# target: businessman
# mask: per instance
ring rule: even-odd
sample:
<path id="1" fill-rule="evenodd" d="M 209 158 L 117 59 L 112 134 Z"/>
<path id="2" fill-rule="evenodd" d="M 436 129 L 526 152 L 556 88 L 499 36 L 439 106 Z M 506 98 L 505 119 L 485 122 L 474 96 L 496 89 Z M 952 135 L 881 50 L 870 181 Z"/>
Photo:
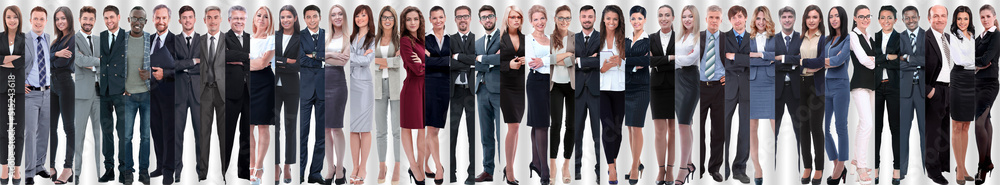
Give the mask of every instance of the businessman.
<path id="1" fill-rule="evenodd" d="M 94 157 L 95 169 L 94 174 L 100 174 L 101 166 L 101 157 L 100 152 L 102 147 L 100 143 L 102 130 L 100 126 L 100 107 L 99 96 L 97 92 L 99 74 L 97 73 L 100 63 L 100 42 L 102 41 L 99 36 L 94 34 L 93 30 L 96 19 L 96 9 L 91 6 L 85 6 L 80 9 L 79 17 L 80 27 L 80 31 L 76 33 L 74 56 L 76 90 L 75 99 L 76 130 L 74 142 L 78 149 L 74 151 L 76 160 L 73 169 L 74 178 L 78 178 L 82 170 L 82 164 L 83 144 L 86 137 L 85 134 L 89 119 L 92 130 L 94 144 Z M 78 183 L 80 179 L 75 179 Z"/>
<path id="2" fill-rule="evenodd" d="M 730 8 L 728 12 L 728 17 L 733 28 L 731 31 L 723 33 L 722 42 L 720 45 L 721 52 L 725 54 L 722 61 L 724 67 L 730 83 L 723 82 L 725 87 L 725 108 L 726 112 L 725 121 L 725 127 L 726 144 L 725 148 L 729 148 L 731 142 L 730 135 L 733 125 L 731 121 L 737 110 L 737 105 L 739 105 L 739 116 L 736 155 L 732 165 L 733 177 L 741 182 L 745 184 L 750 182 L 750 178 L 745 174 L 746 166 L 746 162 L 749 157 L 749 106 L 744 105 L 750 100 L 749 89 L 749 58 L 750 50 L 749 41 L 745 30 L 746 26 L 747 14 L 746 9 L 741 6 L 737 5 Z M 730 174 L 728 162 L 726 159 L 727 165 L 725 177 L 728 178 Z M 730 152 L 726 149 L 726 158 L 727 160 Z"/>
<path id="3" fill-rule="evenodd" d="M 475 34 L 471 32 L 469 25 L 471 18 L 471 8 L 467 6 L 459 6 L 454 11 L 455 21 L 459 31 L 449 37 L 459 40 L 450 42 L 450 46 L 452 54 L 450 62 L 450 96 L 450 154 L 450 182 L 453 183 L 457 182 L 456 169 L 457 143 L 460 124 L 464 109 L 468 144 L 468 154 L 469 162 L 465 184 L 474 184 L 475 162 L 475 148 L 473 144 L 475 140 L 475 102 L 476 98 L 474 92 L 476 83 L 469 83 L 475 80 L 475 75 L 472 68 L 476 62 L 476 53 Z"/>
<path id="4" fill-rule="evenodd" d="M 244 31 L 246 18 L 246 9 L 242 6 L 237 5 L 230 7 L 228 21 L 229 21 L 231 30 L 226 33 L 225 75 L 227 94 L 225 95 L 226 103 L 226 131 L 224 140 L 222 142 L 223 158 L 222 162 L 223 174 L 226 174 L 229 165 L 234 139 L 239 139 L 239 149 L 237 165 L 238 173 L 238 178 L 245 179 L 249 179 L 249 170 L 242 169 L 249 169 L 249 140 L 243 138 L 249 138 L 245 135 L 249 133 L 249 90 L 247 86 L 249 81 L 249 61 L 250 35 Z M 236 137 L 236 130 L 238 127 L 240 135 Z"/>
<path id="5" fill-rule="evenodd" d="M 324 136 L 325 124 L 325 79 L 324 63 L 325 49 L 325 30 L 320 28 L 321 12 L 319 6 L 309 5 L 303 9 L 303 15 L 307 28 L 300 31 L 300 48 L 298 56 L 300 79 L 304 83 L 300 83 L 299 90 L 300 115 L 299 136 L 299 153 L 300 183 L 305 180 L 309 183 L 320 183 L 325 182 L 321 173 L 323 168 L 325 141 Z M 310 128 L 313 128 L 314 135 L 312 159 L 309 161 L 308 144 Z M 315 111 L 315 121 L 311 122 L 310 115 Z M 305 170 L 309 165 L 309 172 Z"/>
<path id="6" fill-rule="evenodd" d="M 195 14 L 195 10 L 190 6 L 185 5 L 178 10 L 179 22 L 182 27 L 182 32 L 171 36 L 174 41 L 172 53 L 175 61 L 174 72 L 174 83 L 175 87 L 174 96 L 174 107 L 170 107 L 173 113 L 175 124 L 173 142 L 174 146 L 165 146 L 168 147 L 174 147 L 175 152 L 173 161 L 175 162 L 174 171 L 174 182 L 179 182 L 181 171 L 183 164 L 182 160 L 185 136 L 184 131 L 187 125 L 188 110 L 190 109 L 190 118 L 191 127 L 195 134 L 195 142 L 197 143 L 204 139 L 211 139 L 206 137 L 202 138 L 198 134 L 201 121 L 200 106 L 200 95 L 202 91 L 200 69 L 200 41 L 204 38 L 194 31 L 194 25 L 196 21 Z M 161 175 L 172 175 L 169 173 L 162 173 Z M 196 153 L 201 149 L 196 147 Z M 150 175 L 156 177 L 156 173 Z"/>
<path id="7" fill-rule="evenodd" d="M 25 71 L 26 77 L 25 90 L 26 116 L 24 121 L 25 127 L 25 178 L 26 184 L 34 184 L 33 177 L 37 175 L 46 178 L 50 175 L 44 166 L 49 142 L 50 126 L 51 67 L 50 69 L 51 55 L 49 45 L 52 39 L 50 35 L 44 32 L 47 21 L 47 11 L 41 7 L 35 7 L 30 12 L 31 31 L 27 34 L 26 43 Z"/>
<path id="8" fill-rule="evenodd" d="M 117 109 L 124 109 L 125 103 L 124 88 L 126 68 L 125 53 L 125 42 L 126 34 L 125 30 L 119 27 L 120 16 L 119 9 L 115 6 L 109 5 L 104 8 L 103 13 L 103 19 L 108 30 L 101 32 L 99 38 L 103 39 L 99 42 L 100 48 L 100 55 L 99 80 L 98 94 L 101 98 L 100 107 L 100 115 L 102 134 L 102 146 L 108 146 L 102 148 L 102 153 L 104 157 L 104 164 L 105 170 L 104 174 L 99 178 L 99 182 L 108 182 L 115 179 L 114 171 L 115 139 L 114 135 L 115 117 L 120 119 L 124 117 L 123 111 Z"/>
<path id="9" fill-rule="evenodd" d="M 164 184 L 169 184 L 173 183 L 176 154 L 175 139 L 176 133 L 175 110 L 175 64 L 174 53 L 176 53 L 174 47 L 176 40 L 174 35 L 168 29 L 171 14 L 169 8 L 165 5 L 160 4 L 153 8 L 153 21 L 156 31 L 152 38 L 151 52 L 150 60 L 152 72 L 150 100 L 150 114 L 152 119 L 150 123 L 156 156 L 157 167 L 149 176 L 155 177 L 165 174 L 171 174 L 164 177 Z"/>
<path id="10" fill-rule="evenodd" d="M 775 133 L 775 141 L 777 147 L 779 133 L 786 105 L 787 106 L 793 129 L 792 131 L 795 136 L 796 150 L 801 151 L 797 144 L 799 140 L 800 116 L 797 112 L 801 95 L 800 91 L 801 83 L 800 77 L 801 69 L 798 62 L 801 58 L 800 53 L 800 48 L 802 43 L 802 39 L 799 32 L 794 31 L 795 19 L 795 10 L 789 6 L 779 9 L 779 22 L 783 28 L 776 36 L 780 38 L 780 42 L 776 42 L 775 53 L 777 64 L 775 70 L 775 91 L 776 119 L 774 127 Z M 775 154 L 774 160 L 776 165 L 778 161 Z M 778 154 L 776 146 L 774 152 Z"/>
<path id="11" fill-rule="evenodd" d="M 203 21 L 207 28 L 204 41 L 199 41 L 200 53 L 198 59 L 205 63 L 200 69 L 201 81 L 198 85 L 203 89 L 199 95 L 204 107 L 199 111 L 201 124 L 197 128 L 197 143 L 197 170 L 199 182 L 207 179 L 211 149 L 216 148 L 211 145 L 211 135 L 213 120 L 216 125 L 216 131 L 219 142 L 225 141 L 225 133 L 227 130 L 225 123 L 225 102 L 224 98 L 226 93 L 225 69 L 226 39 L 222 34 L 220 28 L 222 17 L 220 8 L 216 6 L 208 6 L 205 10 Z M 222 155 L 223 160 L 227 160 L 229 155 Z M 222 152 L 228 154 L 225 149 L 220 148 Z"/>
<path id="12" fill-rule="evenodd" d="M 575 91 L 575 132 L 575 180 L 582 180 L 581 172 L 583 153 L 583 139 L 586 121 L 590 122 L 595 151 L 595 172 L 596 182 L 600 182 L 600 164 L 601 126 L 599 117 L 601 112 L 600 109 L 600 69 L 602 62 L 599 56 L 595 55 L 601 51 L 600 31 L 595 30 L 594 26 L 596 15 L 596 11 L 591 5 L 585 5 L 580 10 L 580 22 L 582 26 L 582 31 L 574 35 L 576 63 L 575 73 L 577 81 Z"/>
<path id="13" fill-rule="evenodd" d="M 925 169 L 928 176 L 935 184 L 948 184 L 947 179 L 940 173 L 950 171 L 950 133 L 948 129 L 950 124 L 949 95 L 950 72 L 953 62 L 952 56 L 945 51 L 950 51 L 949 38 L 953 36 L 945 29 L 948 19 L 948 11 L 946 7 L 939 5 L 934 5 L 928 11 L 928 20 L 931 24 L 931 28 L 927 31 L 925 56 L 927 69 L 926 87 L 927 107 L 926 117 L 927 121 L 925 133 L 926 149 L 924 153 Z"/>

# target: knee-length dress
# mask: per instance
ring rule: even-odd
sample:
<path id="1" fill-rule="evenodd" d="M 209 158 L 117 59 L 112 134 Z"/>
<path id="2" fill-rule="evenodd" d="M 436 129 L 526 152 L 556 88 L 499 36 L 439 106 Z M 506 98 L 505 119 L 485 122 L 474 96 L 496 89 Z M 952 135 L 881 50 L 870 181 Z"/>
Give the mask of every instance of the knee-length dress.
<path id="1" fill-rule="evenodd" d="M 348 97 L 348 88 L 346 80 L 346 75 L 343 64 L 346 64 L 347 61 L 338 61 L 334 63 L 341 63 L 341 65 L 336 65 L 324 64 L 325 75 L 325 88 L 324 92 L 325 96 L 325 117 L 326 115 L 325 124 L 326 128 L 344 128 L 344 119 Z M 345 37 L 341 37 L 328 40 L 325 50 L 326 53 L 336 53 L 347 54 L 344 42 Z"/>
<path id="2" fill-rule="evenodd" d="M 424 107 L 424 85 L 425 63 L 418 63 L 412 59 L 415 54 L 421 61 L 425 61 L 426 57 L 425 52 L 425 45 L 421 42 L 409 36 L 403 36 L 400 40 L 400 52 L 406 74 L 403 84 L 400 96 L 400 112 L 401 127 L 407 129 L 422 129 L 424 125 L 423 111 Z"/>
<path id="3" fill-rule="evenodd" d="M 500 53 L 501 71 L 501 109 L 505 123 L 520 123 L 523 117 L 525 108 L 525 65 L 518 69 L 511 69 L 510 62 L 513 58 L 525 56 L 525 39 L 523 34 L 518 33 L 519 40 L 519 44 L 516 49 L 508 32 L 504 32 L 501 39 Z"/>
<path id="4" fill-rule="evenodd" d="M 649 55 L 650 47 L 650 40 L 646 34 L 642 33 L 640 38 L 627 38 L 625 43 L 626 47 L 624 51 L 624 63 L 626 71 L 625 78 L 626 91 L 625 92 L 625 109 L 627 110 L 625 116 L 625 125 L 633 127 L 644 127 L 645 119 L 650 102 L 650 76 L 649 69 L 650 59 Z"/>
<path id="5" fill-rule="evenodd" d="M 764 33 L 759 33 L 749 40 L 750 42 L 751 52 L 758 52 L 764 55 L 760 58 L 750 58 L 750 72 L 749 76 L 750 96 L 750 104 L 751 112 L 750 119 L 774 119 L 775 115 L 775 100 L 774 96 L 775 92 L 775 81 L 774 47 L 773 37 L 769 37 Z"/>
<path id="6" fill-rule="evenodd" d="M 359 34 L 352 43 L 350 48 L 351 56 L 349 61 L 351 82 L 349 92 L 354 95 L 349 99 L 351 113 L 350 132 L 370 132 L 374 121 L 374 91 L 371 72 L 371 64 L 374 59 L 374 52 L 376 42 L 372 41 L 366 45 L 364 35 Z M 365 54 L 368 50 L 372 50 L 373 52 Z"/>
<path id="7" fill-rule="evenodd" d="M 250 72 L 250 98 L 251 104 L 250 109 L 251 113 L 250 115 L 251 119 L 250 123 L 253 125 L 274 125 L 273 119 L 274 115 L 275 93 L 275 77 L 271 67 L 269 67 L 274 65 L 274 57 L 267 60 L 271 65 L 260 70 Z M 264 53 L 275 49 L 274 40 L 274 36 L 272 35 L 262 39 L 256 38 L 250 38 L 251 51 L 249 54 L 250 59 L 257 59 L 263 57 Z"/>

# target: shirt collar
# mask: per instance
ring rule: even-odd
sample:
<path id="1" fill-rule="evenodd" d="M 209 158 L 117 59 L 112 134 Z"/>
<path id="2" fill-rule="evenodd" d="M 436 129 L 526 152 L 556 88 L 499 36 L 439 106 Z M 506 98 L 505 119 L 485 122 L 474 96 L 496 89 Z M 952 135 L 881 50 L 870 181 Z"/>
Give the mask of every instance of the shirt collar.
<path id="1" fill-rule="evenodd" d="M 643 31 L 638 39 L 633 38 L 634 36 L 634 34 L 631 34 L 626 37 L 627 39 L 631 39 L 633 42 L 643 39 L 648 38 L 648 35 L 644 32 L 646 31 Z"/>
<path id="2" fill-rule="evenodd" d="M 784 39 L 786 37 L 790 37 L 793 35 L 787 34 L 786 35 L 784 31 L 780 31 L 779 33 L 781 34 L 782 39 Z M 794 34 L 794 31 L 791 33 Z"/>
<path id="3" fill-rule="evenodd" d="M 94 36 L 93 32 L 90 33 L 92 34 L 88 34 L 84 32 L 81 30 L 80 30 L 77 32 L 85 36 Z"/>
<path id="4" fill-rule="evenodd" d="M 919 30 L 921 30 L 921 28 L 920 27 L 916 27 L 916 28 L 917 29 L 913 30 L 906 29 L 907 34 L 914 34 L 918 36 L 919 36 Z"/>
<path id="5" fill-rule="evenodd" d="M 735 30 L 731 31 L 733 32 L 734 36 L 741 37 L 742 37 L 746 34 L 746 30 L 745 30 L 742 32 L 738 32 Z"/>
<path id="6" fill-rule="evenodd" d="M 162 34 L 158 34 L 155 36 L 161 40 L 161 42 L 165 42 L 166 36 L 171 34 L 170 33 L 168 30 L 167 32 L 166 32 Z"/>

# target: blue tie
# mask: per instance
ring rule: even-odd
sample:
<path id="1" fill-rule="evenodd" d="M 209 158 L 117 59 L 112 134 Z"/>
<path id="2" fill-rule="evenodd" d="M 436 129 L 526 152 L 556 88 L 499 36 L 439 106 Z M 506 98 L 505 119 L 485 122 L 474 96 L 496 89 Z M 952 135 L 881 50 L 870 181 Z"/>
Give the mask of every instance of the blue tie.
<path id="1" fill-rule="evenodd" d="M 41 36 L 37 37 L 37 57 L 36 57 L 39 64 L 38 66 L 39 74 L 39 86 L 42 87 L 46 86 L 47 82 L 46 68 L 45 53 L 43 50 L 44 48 L 43 44 L 44 45 L 43 39 Z"/>
<path id="2" fill-rule="evenodd" d="M 743 36 L 739 35 L 736 36 L 737 38 L 738 45 L 742 45 Z"/>

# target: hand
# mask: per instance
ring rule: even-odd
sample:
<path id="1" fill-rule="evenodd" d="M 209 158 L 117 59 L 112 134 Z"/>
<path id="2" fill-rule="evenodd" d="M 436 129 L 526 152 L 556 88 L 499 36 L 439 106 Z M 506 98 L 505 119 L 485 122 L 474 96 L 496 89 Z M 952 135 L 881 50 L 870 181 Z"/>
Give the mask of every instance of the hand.
<path id="1" fill-rule="evenodd" d="M 989 67 L 993 64 L 991 63 L 989 63 L 985 66 L 981 67 L 977 67 L 976 70 L 981 70 Z"/>
<path id="2" fill-rule="evenodd" d="M 932 88 L 928 95 L 927 96 L 928 99 L 932 98 L 934 96 L 936 88 Z"/>
<path id="3" fill-rule="evenodd" d="M 609 58 L 609 61 L 615 64 L 614 66 L 620 66 L 622 61 L 619 55 L 614 55 Z"/>
<path id="4" fill-rule="evenodd" d="M 756 58 L 761 58 L 763 57 L 762 53 L 756 52 L 751 52 L 749 55 L 749 57 Z"/>
<path id="5" fill-rule="evenodd" d="M 72 57 L 72 51 L 69 51 L 68 48 L 67 49 L 63 49 L 56 52 L 53 54 L 57 57 L 64 58 L 68 58 Z"/>
<path id="6" fill-rule="evenodd" d="M 305 55 L 309 58 L 314 58 L 314 55 L 312 54 L 307 54 Z M 328 53 L 327 55 L 329 55 Z"/>
<path id="7" fill-rule="evenodd" d="M 374 52 L 372 49 L 369 49 L 365 51 L 364 55 L 368 55 Z"/>
<path id="8" fill-rule="evenodd" d="M 510 60 L 509 64 L 511 69 L 516 70 L 520 69 L 520 65 L 521 67 L 522 63 L 520 63 L 518 58 L 513 58 L 515 59 Z"/>
<path id="9" fill-rule="evenodd" d="M 25 94 L 29 94 L 31 91 L 28 87 L 25 87 Z"/>
<path id="10" fill-rule="evenodd" d="M 735 60 L 735 53 L 726 53 L 726 58 L 730 60 Z"/>
<path id="11" fill-rule="evenodd" d="M 476 60 L 476 61 L 480 61 L 481 63 L 482 59 L 482 55 L 477 55 Z"/>
<path id="12" fill-rule="evenodd" d="M 536 69 L 543 66 L 543 64 L 542 59 L 538 58 L 531 58 L 531 61 L 528 63 L 530 68 L 535 69 Z"/>
<path id="13" fill-rule="evenodd" d="M 720 79 L 720 82 L 723 84 L 721 85 L 725 85 L 726 79 L 725 75 L 724 77 L 723 75 Z"/>
<path id="14" fill-rule="evenodd" d="M 86 69 L 93 70 L 93 67 L 85 67 Z"/>
<path id="15" fill-rule="evenodd" d="M 195 64 L 200 64 L 200 59 L 198 58 L 193 58 L 195 59 L 191 59 L 193 60 Z"/>
<path id="16" fill-rule="evenodd" d="M 428 51 L 430 50 L 425 50 L 425 56 L 429 56 L 432 54 Z M 498 53 L 499 55 L 499 50 Z"/>
<path id="17" fill-rule="evenodd" d="M 414 62 L 420 64 L 418 63 L 422 63 L 421 59 L 419 58 L 415 52 L 411 52 L 412 56 L 411 54 L 411 58 L 413 61 Z"/>
<path id="18" fill-rule="evenodd" d="M 871 61 L 875 61 L 875 57 L 873 56 L 868 56 L 868 57 Z"/>
<path id="19" fill-rule="evenodd" d="M 153 77 L 157 80 L 162 80 L 163 76 L 163 69 L 160 67 L 152 67 L 153 73 L 152 72 Z"/>
<path id="20" fill-rule="evenodd" d="M 12 63 L 13 61 L 18 59 L 22 57 L 19 55 L 8 55 L 3 58 L 3 67 L 12 68 L 13 68 L 13 64 Z"/>
<path id="21" fill-rule="evenodd" d="M 286 63 L 290 64 L 294 64 L 298 61 L 295 59 L 286 59 Z"/>
<path id="22" fill-rule="evenodd" d="M 645 68 L 642 66 L 636 66 L 635 69 L 637 70 Z"/>
<path id="23" fill-rule="evenodd" d="M 783 60 L 784 59 L 784 55 L 778 55 L 780 56 L 775 56 L 775 60 Z"/>
<path id="24" fill-rule="evenodd" d="M 139 71 L 140 79 L 146 81 L 144 80 L 148 80 L 150 76 L 150 74 L 148 70 L 142 69 L 140 67 Z"/>
<path id="25" fill-rule="evenodd" d="M 889 60 L 896 60 L 898 57 L 898 55 L 894 54 L 890 54 L 885 57 Z"/>

